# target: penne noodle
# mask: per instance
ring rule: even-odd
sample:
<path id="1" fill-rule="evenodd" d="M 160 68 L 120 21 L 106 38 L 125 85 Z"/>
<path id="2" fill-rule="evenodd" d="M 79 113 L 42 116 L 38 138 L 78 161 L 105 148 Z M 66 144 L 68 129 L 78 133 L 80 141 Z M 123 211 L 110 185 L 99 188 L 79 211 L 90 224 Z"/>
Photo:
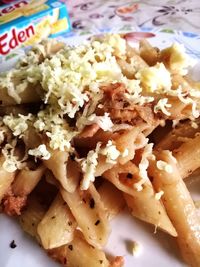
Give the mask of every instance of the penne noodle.
<path id="1" fill-rule="evenodd" d="M 19 217 L 19 222 L 23 230 L 30 235 L 35 238 L 40 244 L 41 242 L 41 241 L 37 231 L 37 227 L 39 223 L 42 219 L 45 214 L 46 210 L 46 206 L 42 204 L 42 203 L 38 197 L 36 196 L 38 195 L 32 195 L 28 200 L 28 204 L 26 207 L 26 208 Z"/>
<path id="2" fill-rule="evenodd" d="M 121 191 L 116 188 L 113 184 L 107 181 L 103 181 L 103 184 L 98 188 L 98 192 L 100 195 L 100 197 L 106 211 L 109 220 L 113 219 L 125 206 L 125 202 Z"/>
<path id="3" fill-rule="evenodd" d="M 13 184 L 12 185 L 12 190 L 15 196 L 26 196 L 30 194 L 39 182 L 41 179 L 46 169 L 44 165 L 42 164 L 34 170 L 25 170 L 27 169 L 20 170 L 18 174 L 17 174 Z"/>
<path id="4" fill-rule="evenodd" d="M 103 177 L 112 183 L 120 190 L 124 193 L 125 200 L 133 215 L 141 220 L 154 225 L 165 231 L 173 236 L 176 236 L 176 232 L 170 220 L 169 219 L 161 201 L 156 199 L 154 190 L 151 183 L 148 180 L 144 182 L 143 189 L 140 191 L 137 190 L 137 187 L 133 187 L 141 180 L 138 174 L 138 169 L 133 163 L 129 162 L 124 165 L 119 165 L 114 167 L 103 174 Z"/>
<path id="5" fill-rule="evenodd" d="M 159 60 L 160 62 L 160 53 L 159 49 L 156 48 L 151 46 L 151 44 L 145 39 L 144 39 L 140 41 L 139 46 L 139 50 L 141 58 L 150 66 L 151 66 L 155 65 Z"/>
<path id="6" fill-rule="evenodd" d="M 2 200 L 5 194 L 6 194 L 10 187 L 15 177 L 16 173 L 17 172 L 8 172 L 3 168 L 2 164 L 4 161 L 4 159 L 1 155 L 0 160 L 0 204 Z"/>
<path id="7" fill-rule="evenodd" d="M 67 244 L 73 240 L 74 233 L 75 227 L 76 229 L 77 224 L 66 203 L 59 194 L 58 194 L 40 222 L 39 223 L 37 228 L 37 232 L 40 238 L 42 244 L 45 249 L 50 249 L 62 246 L 63 245 Z"/>
<path id="8" fill-rule="evenodd" d="M 199 124 L 199 120 L 197 120 L 194 122 L 197 127 L 192 127 L 191 124 L 192 124 L 191 121 L 184 121 L 179 123 L 175 128 L 171 129 L 171 131 L 165 135 L 163 137 L 157 144 L 155 147 L 155 149 L 169 150 L 173 150 L 176 149 L 188 139 L 193 138 L 196 133 L 199 132 L 200 128 Z"/>
<path id="9" fill-rule="evenodd" d="M 194 171 L 200 167 L 200 136 L 198 133 L 194 138 L 190 139 L 186 142 L 182 144 L 179 148 L 174 151 L 173 154 L 178 162 L 178 166 L 180 173 L 181 177 L 184 178 L 188 176 L 194 172 Z"/>
<path id="10" fill-rule="evenodd" d="M 56 150 L 51 150 L 51 155 L 50 159 L 46 160 L 43 161 L 44 165 L 50 170 L 51 170 L 56 179 L 59 181 L 63 188 L 69 192 L 74 192 L 79 183 L 80 173 L 76 162 L 72 162 L 69 158 L 69 162 L 68 163 L 69 154 L 68 152 Z"/>
<path id="11" fill-rule="evenodd" d="M 108 260 L 107 259 L 104 252 L 95 247 L 92 246 L 85 241 L 83 236 L 80 231 L 77 230 L 75 233 L 74 239 L 67 245 L 57 248 L 48 251 L 48 254 L 54 259 L 58 261 L 64 266 L 75 267 L 79 266 L 98 267 L 111 267 Z"/>
<path id="12" fill-rule="evenodd" d="M 182 255 L 184 259 L 189 265 L 193 267 L 200 266 L 200 223 L 194 203 L 183 180 L 177 167 L 175 158 L 172 155 L 170 151 L 161 151 L 158 153 L 156 153 L 156 159 L 164 162 L 170 167 L 168 172 L 164 169 L 161 170 L 156 163 L 156 161 L 152 162 L 150 168 L 150 173 L 153 178 L 153 184 L 157 191 L 163 190 L 162 199 L 168 214 L 178 234 L 177 239 Z"/>
<path id="13" fill-rule="evenodd" d="M 100 196 L 93 185 L 91 184 L 88 190 L 83 191 L 77 190 L 71 194 L 65 190 L 61 188 L 60 191 L 63 198 L 65 200 L 77 222 L 78 226 L 80 227 L 87 242 L 95 247 L 100 248 L 106 244 L 110 230 L 110 229 L 107 217 L 105 211 L 105 209 L 100 199 Z"/>

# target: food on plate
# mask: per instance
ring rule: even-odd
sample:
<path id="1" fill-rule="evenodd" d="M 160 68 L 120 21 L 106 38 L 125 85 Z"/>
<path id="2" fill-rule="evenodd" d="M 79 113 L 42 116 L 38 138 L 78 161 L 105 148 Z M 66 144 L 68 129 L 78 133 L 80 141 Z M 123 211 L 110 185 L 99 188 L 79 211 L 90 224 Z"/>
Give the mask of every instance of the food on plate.
<path id="1" fill-rule="evenodd" d="M 162 50 L 153 47 L 145 40 L 141 41 L 138 49 L 132 47 L 123 35 L 112 34 L 103 36 L 97 36 L 75 48 L 53 41 L 45 41 L 35 46 L 17 63 L 16 67 L 0 75 L 0 113 L 1 117 L 0 132 L 1 155 L 0 160 L 0 196 L 2 212 L 12 216 L 17 215 L 23 229 L 35 238 L 52 258 L 69 267 L 123 266 L 125 261 L 121 255 L 109 260 L 104 251 L 111 230 L 109 221 L 127 206 L 132 215 L 166 232 L 177 240 L 182 255 L 187 264 L 195 267 L 200 265 L 200 225 L 196 208 L 184 180 L 200 167 L 199 153 L 200 149 L 199 131 L 200 97 L 199 84 L 188 78 L 188 70 L 194 63 L 187 55 L 182 45 L 176 44 Z"/>

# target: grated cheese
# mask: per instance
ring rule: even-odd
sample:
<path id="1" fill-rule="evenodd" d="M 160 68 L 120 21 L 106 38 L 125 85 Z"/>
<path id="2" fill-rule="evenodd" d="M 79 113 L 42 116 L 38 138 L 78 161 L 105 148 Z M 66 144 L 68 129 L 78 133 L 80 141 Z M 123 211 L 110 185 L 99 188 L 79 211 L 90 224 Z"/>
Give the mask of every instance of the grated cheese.
<path id="1" fill-rule="evenodd" d="M 136 257 L 140 256 L 142 252 L 142 248 L 141 244 L 137 243 L 139 242 L 133 241 L 131 243 L 131 249 L 132 255 Z"/>
<path id="2" fill-rule="evenodd" d="M 164 99 L 160 99 L 156 105 L 154 107 L 154 113 L 158 113 L 158 111 L 162 111 L 162 113 L 168 116 L 172 115 L 171 114 L 167 109 L 168 107 L 169 109 L 172 105 L 168 103 L 168 99 L 166 98 L 162 98 Z"/>
<path id="3" fill-rule="evenodd" d="M 106 156 L 106 162 L 111 164 L 115 164 L 117 159 L 120 155 L 120 151 L 119 150 L 118 151 L 116 147 L 111 140 L 109 140 L 106 145 L 106 147 L 101 149 L 100 151 L 100 155 L 101 154 Z"/>
<path id="4" fill-rule="evenodd" d="M 11 115 L 6 115 L 3 117 L 3 121 L 5 125 L 9 127 L 9 128 L 13 133 L 14 136 L 19 136 L 20 139 L 22 137 L 24 132 L 28 129 L 28 121 L 32 121 L 33 120 L 33 116 L 32 114 L 28 114 L 27 116 L 20 114 L 19 113 L 18 117 L 14 117 L 11 113 Z"/>
<path id="5" fill-rule="evenodd" d="M 38 148 L 30 149 L 28 150 L 28 154 L 44 160 L 48 160 L 51 156 L 50 152 L 47 149 L 45 144 L 42 144 L 37 147 Z"/>
<path id="6" fill-rule="evenodd" d="M 99 127 L 105 131 L 111 131 L 113 126 L 113 123 L 108 113 L 106 113 L 102 116 L 98 116 L 95 114 L 93 114 L 88 117 L 81 116 L 79 119 L 77 119 L 76 125 L 79 131 L 80 131 L 87 125 L 91 125 L 95 123 L 99 125 Z"/>
<path id="7" fill-rule="evenodd" d="M 86 190 L 89 188 L 90 182 L 94 182 L 95 178 L 95 174 L 96 168 L 98 164 L 98 155 L 100 148 L 101 143 L 98 143 L 95 150 L 90 150 L 88 153 L 86 158 L 81 160 L 81 166 L 83 173 L 83 178 L 80 186 L 81 190 Z"/>
<path id="8" fill-rule="evenodd" d="M 172 173 L 173 171 L 173 169 L 171 165 L 164 161 L 160 160 L 158 162 L 157 160 L 156 166 L 157 164 L 157 168 L 160 170 L 163 170 L 168 173 Z"/>
<path id="9" fill-rule="evenodd" d="M 156 200 L 160 200 L 164 193 L 164 191 L 160 190 L 162 191 L 160 191 L 156 193 L 155 194 L 155 198 Z"/>
<path id="10" fill-rule="evenodd" d="M 10 144 L 6 144 L 4 148 L 2 149 L 2 153 L 5 159 L 2 165 L 3 168 L 8 172 L 14 172 L 14 171 L 22 169 L 24 166 L 24 164 L 19 160 L 17 156 L 14 155 L 15 145 L 16 147 L 16 142 L 14 139 L 13 142 Z"/>
<path id="11" fill-rule="evenodd" d="M 139 176 L 142 178 L 138 182 L 134 184 L 134 188 L 138 191 L 142 191 L 144 183 L 149 180 L 148 176 L 147 171 L 149 164 L 149 159 L 150 159 L 155 156 L 152 154 L 153 144 L 154 143 L 149 143 L 148 145 L 147 143 L 142 154 L 142 158 L 139 164 Z M 146 138 L 147 140 L 148 143 L 148 138 Z"/>

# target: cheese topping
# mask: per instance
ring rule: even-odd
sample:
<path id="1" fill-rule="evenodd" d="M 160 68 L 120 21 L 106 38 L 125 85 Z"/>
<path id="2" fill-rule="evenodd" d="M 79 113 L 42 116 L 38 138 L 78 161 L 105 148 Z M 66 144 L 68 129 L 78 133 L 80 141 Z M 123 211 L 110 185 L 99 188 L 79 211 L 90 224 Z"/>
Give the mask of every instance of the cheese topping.
<path id="1" fill-rule="evenodd" d="M 154 112 L 157 113 L 159 112 L 157 111 L 162 111 L 162 113 L 168 116 L 172 115 L 171 114 L 167 109 L 168 107 L 169 109 L 172 105 L 168 103 L 168 99 L 166 98 L 162 98 L 164 99 L 160 99 L 156 105 L 154 107 Z"/>
<path id="2" fill-rule="evenodd" d="M 163 63 L 157 63 L 156 65 L 152 67 L 148 67 L 141 70 L 136 74 L 136 78 L 140 80 L 141 81 L 141 85 L 143 85 L 147 92 L 151 92 L 160 93 L 164 92 L 170 89 L 172 84 L 171 81 L 171 76 L 169 71 L 168 71 Z"/>
<path id="3" fill-rule="evenodd" d="M 185 104 L 191 106 L 192 116 L 196 119 L 199 115 L 196 97 L 197 99 L 200 95 L 199 87 L 184 93 L 180 85 L 176 90 L 172 86 L 170 70 L 177 70 L 182 74 L 189 65 L 184 49 L 176 44 L 160 53 L 165 64 L 159 62 L 154 66 L 144 68 L 137 72 L 134 78 L 130 79 L 124 75 L 117 59 L 129 60 L 126 40 L 118 35 L 107 35 L 102 38 L 97 37 L 77 47 L 66 46 L 55 54 L 48 54 L 45 44 L 39 45 L 24 58 L 20 62 L 15 69 L 0 75 L 0 87 L 7 91 L 8 95 L 14 99 L 17 104 L 21 102 L 20 94 L 29 86 L 37 85 L 41 87 L 41 101 L 44 102 L 37 114 L 19 115 L 6 115 L 2 118 L 3 122 L 12 132 L 13 136 L 21 138 L 30 125 L 45 141 L 50 149 L 70 152 L 76 149 L 74 143 L 75 138 L 88 125 L 96 124 L 104 131 L 114 132 L 131 128 L 132 124 L 128 122 L 117 122 L 107 113 L 103 110 L 104 106 L 102 100 L 105 96 L 102 87 L 119 82 L 125 86 L 125 92 L 122 98 L 130 104 L 144 106 L 148 103 L 153 103 L 148 107 L 153 107 L 154 113 L 161 112 L 167 116 L 171 115 L 170 111 L 171 105 L 168 97 L 176 97 Z M 98 164 L 98 155 L 104 155 L 107 163 L 116 164 L 119 157 L 128 157 L 129 149 L 124 147 L 124 151 L 118 151 L 114 142 L 110 140 L 105 146 L 98 142 L 95 149 L 89 151 L 85 158 L 78 159 L 83 173 L 81 188 L 85 190 L 95 178 L 95 171 Z M 138 190 L 142 190 L 144 182 L 148 180 L 147 170 L 150 156 L 152 158 L 152 144 L 147 144 L 149 140 L 144 138 L 135 149 L 145 148 L 139 166 L 140 181 L 133 186 Z M 14 150 L 5 146 L 3 152 L 5 158 L 4 167 L 12 171 L 21 168 L 22 164 L 14 155 Z M 41 145 L 36 148 L 28 150 L 28 154 L 46 160 L 51 156 L 45 145 Z M 157 167 L 170 173 L 173 168 L 164 161 L 157 161 Z M 0 131 L 0 142 L 4 139 L 4 132 Z M 112 107 L 118 109 L 117 105 Z"/>
<path id="4" fill-rule="evenodd" d="M 162 190 L 160 191 L 155 194 L 155 198 L 156 200 L 160 200 L 164 193 Z"/>
<path id="5" fill-rule="evenodd" d="M 172 173 L 173 171 L 173 169 L 171 165 L 164 161 L 160 160 L 156 162 L 158 163 L 156 164 L 158 169 L 161 170 L 163 170 L 168 173 Z"/>
<path id="6" fill-rule="evenodd" d="M 98 164 L 98 155 L 100 148 L 101 143 L 98 143 L 95 150 L 90 150 L 88 153 L 86 158 L 81 161 L 81 166 L 83 173 L 83 178 L 81 184 L 81 190 L 86 190 L 89 188 L 90 182 L 94 182 L 95 178 L 95 174 L 96 168 Z"/>
<path id="7" fill-rule="evenodd" d="M 132 242 L 131 243 L 131 251 L 133 256 L 138 257 L 140 254 L 141 256 L 142 251 L 142 247 L 141 244 L 137 243 L 139 242 L 134 241 Z"/>
<path id="8" fill-rule="evenodd" d="M 110 139 L 106 145 L 106 147 L 101 149 L 100 152 L 101 154 L 106 156 L 106 162 L 111 164 L 115 164 L 117 159 L 120 155 L 120 151 L 119 150 L 118 151 L 116 147 Z"/>
<path id="9" fill-rule="evenodd" d="M 28 150 L 28 154 L 34 156 L 38 158 L 40 158 L 44 160 L 48 160 L 51 156 L 50 152 L 47 149 L 45 144 L 42 144 L 37 147 L 38 148 Z"/>
<path id="10" fill-rule="evenodd" d="M 2 149 L 2 153 L 5 159 L 5 160 L 2 165 L 4 169 L 8 172 L 14 172 L 14 171 L 22 169 L 24 166 L 24 164 L 19 160 L 17 156 L 14 155 L 15 145 L 16 147 L 16 142 L 15 140 L 11 143 L 13 144 L 6 144 L 4 148 Z"/>
<path id="11" fill-rule="evenodd" d="M 76 127 L 77 126 L 79 130 L 81 130 L 87 125 L 91 125 L 95 123 L 99 125 L 99 127 L 105 131 L 111 131 L 112 129 L 113 124 L 111 119 L 110 118 L 108 113 L 106 113 L 102 116 L 98 116 L 95 114 L 90 115 L 89 117 L 85 117 L 83 116 L 78 119 L 76 123 Z"/>
<path id="12" fill-rule="evenodd" d="M 25 116 L 21 114 L 18 115 L 18 117 L 14 117 L 11 113 L 11 115 L 5 115 L 3 118 L 3 120 L 4 124 L 8 126 L 13 133 L 14 136 L 19 136 L 20 139 L 22 137 L 24 132 L 28 129 L 28 121 L 32 121 L 33 117 L 33 115 L 31 114 L 27 114 L 29 115 Z"/>
<path id="13" fill-rule="evenodd" d="M 195 63 L 195 61 L 190 58 L 186 53 L 185 48 L 183 44 L 174 43 L 171 47 L 164 49 L 161 52 L 161 56 L 164 60 L 166 58 L 168 64 L 170 69 L 173 71 L 180 73 L 182 75 L 186 75 L 188 72 L 188 67 L 192 67 Z"/>

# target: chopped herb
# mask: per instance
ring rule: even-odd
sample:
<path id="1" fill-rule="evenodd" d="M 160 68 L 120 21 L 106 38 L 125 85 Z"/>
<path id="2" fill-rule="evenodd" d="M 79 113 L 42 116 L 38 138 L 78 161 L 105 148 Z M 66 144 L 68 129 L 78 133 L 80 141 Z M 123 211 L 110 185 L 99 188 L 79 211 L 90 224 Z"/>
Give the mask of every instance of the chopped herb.
<path id="1" fill-rule="evenodd" d="M 90 207 L 92 210 L 95 206 L 95 202 L 93 198 L 91 198 L 90 201 Z"/>
<path id="2" fill-rule="evenodd" d="M 15 242 L 15 240 L 11 240 L 13 241 L 10 243 L 10 248 L 15 249 L 17 246 Z"/>
<path id="3" fill-rule="evenodd" d="M 127 176 L 128 179 L 132 179 L 133 177 L 134 176 L 130 173 L 128 173 Z"/>
<path id="4" fill-rule="evenodd" d="M 72 252 L 73 248 L 73 245 L 69 245 L 68 247 Z"/>
<path id="5" fill-rule="evenodd" d="M 95 223 L 96 227 L 100 222 L 100 220 L 97 220 Z"/>

